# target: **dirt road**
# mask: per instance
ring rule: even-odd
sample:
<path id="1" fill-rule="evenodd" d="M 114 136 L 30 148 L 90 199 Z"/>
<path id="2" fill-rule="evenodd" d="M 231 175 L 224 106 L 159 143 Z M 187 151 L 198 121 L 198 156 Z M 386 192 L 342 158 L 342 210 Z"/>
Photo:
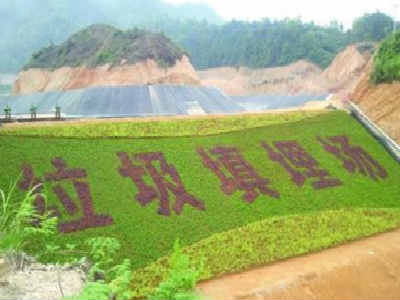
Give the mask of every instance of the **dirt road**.
<path id="1" fill-rule="evenodd" d="M 287 260 L 239 274 L 230 275 L 214 280 L 201 283 L 198 288 L 204 294 L 206 299 L 400 299 L 400 230 L 397 230 L 321 252 Z"/>

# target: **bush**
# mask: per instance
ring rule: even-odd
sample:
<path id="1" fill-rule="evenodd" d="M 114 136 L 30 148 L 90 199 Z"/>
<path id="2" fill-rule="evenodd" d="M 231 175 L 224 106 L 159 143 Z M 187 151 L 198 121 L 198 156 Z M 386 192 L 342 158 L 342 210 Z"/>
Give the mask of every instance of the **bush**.
<path id="1" fill-rule="evenodd" d="M 42 249 L 44 245 L 51 245 L 50 239 L 57 233 L 57 218 L 51 216 L 49 211 L 43 215 L 39 214 L 34 205 L 34 201 L 39 194 L 35 193 L 40 186 L 39 184 L 30 189 L 21 202 L 13 201 L 13 197 L 17 182 L 16 181 L 10 185 L 7 193 L 0 189 L 0 209 L 0 253 L 4 253 L 16 268 L 21 268 L 23 263 L 24 256 L 24 252 L 28 250 L 33 254 L 39 258 L 48 253 Z M 45 199 L 45 195 L 40 195 Z M 47 247 L 44 249 L 52 249 Z"/>
<path id="2" fill-rule="evenodd" d="M 374 59 L 374 66 L 373 71 L 370 78 L 372 82 L 376 84 L 385 83 L 391 83 L 394 81 L 400 80 L 400 31 L 395 32 L 397 33 L 391 35 L 384 41 L 379 49 L 377 54 Z"/>
<path id="3" fill-rule="evenodd" d="M 90 247 L 89 258 L 93 264 L 89 271 L 89 281 L 85 286 L 81 293 L 78 296 L 67 298 L 76 300 L 80 299 L 85 300 L 103 300 L 114 299 L 125 300 L 132 299 L 133 293 L 131 288 L 132 274 L 132 267 L 129 259 L 125 259 L 122 264 L 113 266 L 116 253 L 120 250 L 120 244 L 117 239 L 106 237 L 91 238 L 87 243 Z"/>
<path id="4" fill-rule="evenodd" d="M 194 292 L 198 280 L 200 275 L 200 271 L 193 268 L 190 263 L 189 257 L 182 252 L 179 242 L 177 239 L 174 245 L 174 251 L 170 259 L 170 270 L 167 279 L 160 283 L 160 284 L 151 298 L 155 300 L 159 299 L 174 300 L 184 299 L 189 300 L 198 298 Z"/>

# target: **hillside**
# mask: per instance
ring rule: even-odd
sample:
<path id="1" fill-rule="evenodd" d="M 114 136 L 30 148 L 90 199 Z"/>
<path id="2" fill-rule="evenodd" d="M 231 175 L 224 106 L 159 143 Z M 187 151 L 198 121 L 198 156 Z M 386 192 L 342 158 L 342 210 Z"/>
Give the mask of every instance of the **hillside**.
<path id="1" fill-rule="evenodd" d="M 197 76 L 185 52 L 175 45 L 163 35 L 137 29 L 125 31 L 120 30 L 108 25 L 93 25 L 80 31 L 58 46 L 54 45 L 44 48 L 33 55 L 30 61 L 19 75 L 14 86 L 14 94 L 83 88 L 92 86 L 162 83 L 197 84 Z"/>
<path id="2" fill-rule="evenodd" d="M 44 47 L 62 42 L 75 32 L 93 24 L 107 24 L 123 29 L 138 27 L 163 33 L 185 49 L 191 55 L 193 65 L 198 69 L 212 68 L 229 66 L 233 67 L 266 68 L 288 65 L 299 60 L 307 60 L 323 68 L 327 67 L 338 53 L 349 44 L 365 41 L 379 41 L 386 35 L 387 29 L 393 27 L 393 21 L 391 17 L 379 12 L 364 15 L 354 22 L 354 27 L 346 31 L 339 22 L 331 22 L 329 26 L 320 26 L 312 22 L 304 22 L 299 19 L 286 18 L 279 20 L 274 18 L 266 11 L 262 21 L 247 21 L 233 20 L 225 23 L 209 5 L 198 3 L 171 4 L 165 0 L 96 0 L 78 1 L 60 0 L 56 1 L 44 0 L 5 0 L 0 2 L 0 26 L 2 30 L 2 42 L 0 46 L 0 73 L 16 73 L 28 62 L 32 54 Z"/>
<path id="3" fill-rule="evenodd" d="M 370 78 L 373 68 L 373 62 L 371 61 L 367 70 L 360 81 L 355 90 L 350 97 L 363 111 L 369 117 L 390 136 L 399 143 L 400 143 L 400 95 L 400 82 L 395 82 L 390 84 L 384 83 L 377 85 L 371 83 Z"/>
<path id="4" fill-rule="evenodd" d="M 350 98 L 374 121 L 388 134 L 395 140 L 400 143 L 400 79 L 400 32 L 389 36 L 380 46 L 374 58 L 370 60 L 368 66 L 354 92 Z"/>
<path id="5" fill-rule="evenodd" d="M 188 19 L 195 20 L 206 20 L 211 23 L 222 23 L 221 19 L 213 9 L 205 4 L 191 3 L 175 5 L 162 0 L 112 0 L 88 0 L 82 1 L 60 0 L 1 0 L 0 5 L 0 28 L 2 28 L 2 43 L 0 43 L 0 73 L 17 73 L 29 60 L 32 54 L 53 43 L 58 44 L 64 41 L 73 33 L 88 26 L 98 23 L 112 25 L 125 30 L 155 22 L 161 18 L 167 17 L 173 20 L 183 21 Z"/>
<path id="6" fill-rule="evenodd" d="M 230 95 L 283 94 L 322 94 L 335 93 L 342 97 L 353 89 L 365 69 L 374 49 L 374 45 L 370 43 L 362 43 L 349 46 L 338 54 L 329 66 L 324 70 L 312 63 L 304 60 L 301 60 L 287 66 L 261 69 L 239 68 L 216 68 L 198 71 L 199 76 L 203 84 L 216 86 L 220 88 Z"/>
<path id="7" fill-rule="evenodd" d="M 210 85 L 220 87 L 226 94 L 238 96 L 240 95 L 255 94 L 282 93 L 289 94 L 294 94 L 302 92 L 321 93 L 325 90 L 321 86 L 312 85 L 312 81 L 317 77 L 321 75 L 322 71 L 319 67 L 306 61 L 299 61 L 290 65 L 281 67 L 260 69 L 252 69 L 243 67 L 239 68 L 226 67 L 220 68 L 209 69 L 202 71 L 198 71 L 198 73 L 203 85 Z"/>
<path id="8" fill-rule="evenodd" d="M 22 68 L 25 70 L 32 68 L 38 68 L 55 69 L 68 66 L 73 67 L 85 66 L 92 68 L 106 64 L 116 65 L 125 64 L 132 64 L 149 59 L 155 60 L 160 66 L 171 67 L 186 54 L 179 48 L 161 34 L 157 34 L 138 29 L 123 31 L 111 26 L 98 24 L 90 26 L 74 34 L 63 43 L 58 46 L 53 45 L 42 49 L 38 52 L 34 53 L 30 61 Z"/>
<path id="9" fill-rule="evenodd" d="M 170 120 L 158 122 L 119 122 L 53 125 L 49 124 L 30 128 L 22 126 L 0 128 L 0 186 L 6 188 L 12 180 L 19 180 L 13 200 L 20 199 L 27 189 L 38 182 L 44 182 L 42 192 L 47 194 L 47 204 L 38 196 L 34 201 L 39 210 L 53 210 L 59 217 L 59 234 L 51 240 L 64 249 L 66 244 L 76 244 L 75 254 L 87 251 L 86 241 L 92 237 L 106 236 L 118 238 L 122 246 L 117 255 L 117 261 L 130 257 L 135 273 L 132 286 L 137 299 L 142 299 L 166 274 L 165 256 L 170 253 L 175 240 L 179 239 L 193 259 L 205 261 L 202 279 L 211 278 L 322 249 L 398 226 L 400 167 L 385 149 L 354 119 L 344 112 L 336 111 L 322 114 L 296 113 L 276 115 L 235 116 L 189 120 Z M 32 248 L 38 247 L 43 252 L 43 244 L 33 244 Z"/>

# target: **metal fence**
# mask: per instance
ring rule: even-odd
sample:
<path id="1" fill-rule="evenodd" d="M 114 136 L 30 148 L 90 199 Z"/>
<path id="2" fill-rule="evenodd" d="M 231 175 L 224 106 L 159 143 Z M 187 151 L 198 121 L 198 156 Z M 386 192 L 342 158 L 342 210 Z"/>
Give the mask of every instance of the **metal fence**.
<path id="1" fill-rule="evenodd" d="M 349 102 L 349 107 L 351 112 L 369 131 L 375 136 L 377 140 L 381 142 L 385 147 L 400 164 L 400 146 L 387 134 L 370 119 L 367 117 L 357 105 L 350 101 Z"/>

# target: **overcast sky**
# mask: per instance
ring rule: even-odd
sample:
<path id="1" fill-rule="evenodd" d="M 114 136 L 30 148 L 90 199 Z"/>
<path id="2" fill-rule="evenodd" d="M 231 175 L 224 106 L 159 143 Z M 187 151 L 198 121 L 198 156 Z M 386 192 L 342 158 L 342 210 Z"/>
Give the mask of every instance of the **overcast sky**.
<path id="1" fill-rule="evenodd" d="M 335 19 L 343 23 L 347 29 L 351 26 L 353 19 L 367 12 L 374 12 L 377 10 L 386 13 L 399 20 L 399 15 L 400 7 L 395 9 L 395 2 L 400 4 L 400 0 L 299 0 L 206 0 L 163 0 L 172 3 L 180 3 L 189 2 L 206 3 L 215 9 L 220 16 L 226 20 L 234 19 L 249 20 L 255 20 L 267 17 L 273 19 L 281 19 L 287 17 L 300 17 L 304 20 L 309 21 L 313 20 L 319 24 L 329 24 L 329 21 Z"/>

